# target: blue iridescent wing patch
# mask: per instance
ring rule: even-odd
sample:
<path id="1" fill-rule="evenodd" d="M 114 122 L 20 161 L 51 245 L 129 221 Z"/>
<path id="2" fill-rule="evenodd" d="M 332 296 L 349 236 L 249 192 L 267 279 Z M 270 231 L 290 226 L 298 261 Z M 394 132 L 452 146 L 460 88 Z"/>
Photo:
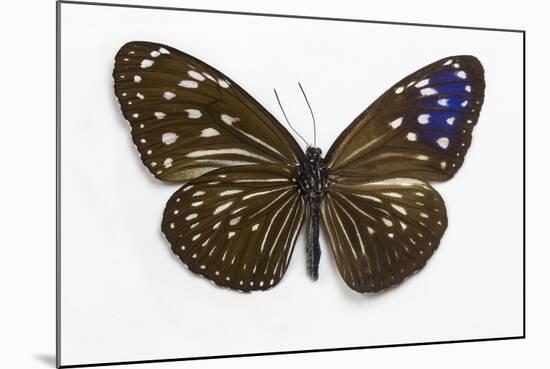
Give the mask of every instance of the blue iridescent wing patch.
<path id="1" fill-rule="evenodd" d="M 452 177 L 463 163 L 464 157 L 470 144 L 472 130 L 477 121 L 484 97 L 485 86 L 482 66 L 478 59 L 472 56 L 455 56 L 442 59 L 410 75 L 394 85 L 361 114 L 340 136 L 327 154 L 327 158 L 332 172 L 340 175 L 373 178 L 409 177 L 426 180 L 446 180 Z"/>

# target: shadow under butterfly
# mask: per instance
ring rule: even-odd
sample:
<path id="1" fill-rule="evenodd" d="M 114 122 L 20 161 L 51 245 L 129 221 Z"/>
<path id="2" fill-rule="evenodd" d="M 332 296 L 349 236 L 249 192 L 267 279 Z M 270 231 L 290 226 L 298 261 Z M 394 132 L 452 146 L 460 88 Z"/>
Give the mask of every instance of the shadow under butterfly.
<path id="1" fill-rule="evenodd" d="M 186 182 L 167 202 L 161 227 L 173 251 L 190 270 L 222 286 L 243 291 L 266 290 L 278 284 L 286 270 L 299 232 L 307 217 L 307 272 L 317 280 L 320 255 L 319 227 L 324 224 L 340 274 L 348 286 L 358 292 L 376 292 L 395 285 L 422 268 L 438 246 L 447 225 L 446 209 L 442 197 L 425 181 L 444 181 L 450 179 L 462 165 L 484 98 L 484 70 L 478 59 L 472 56 L 451 56 L 424 67 L 395 84 L 354 120 L 341 134 L 323 158 L 320 148 L 308 147 L 305 153 L 287 130 L 251 96 L 225 75 L 198 59 L 166 45 L 147 42 L 128 42 L 116 54 L 114 73 L 115 91 L 124 116 L 130 122 L 132 138 L 144 164 L 155 177 L 163 181 Z"/>

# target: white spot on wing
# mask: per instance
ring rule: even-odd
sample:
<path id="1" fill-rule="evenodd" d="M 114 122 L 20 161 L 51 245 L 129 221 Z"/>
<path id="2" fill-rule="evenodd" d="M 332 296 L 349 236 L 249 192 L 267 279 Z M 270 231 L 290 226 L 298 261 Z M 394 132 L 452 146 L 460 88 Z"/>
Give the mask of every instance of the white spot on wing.
<path id="1" fill-rule="evenodd" d="M 204 81 L 205 79 L 205 77 L 197 71 L 191 70 L 189 72 L 188 70 L 188 75 L 194 79 L 198 80 L 199 81 Z"/>
<path id="2" fill-rule="evenodd" d="M 172 166 L 173 160 L 172 158 L 166 158 L 163 163 L 164 167 L 166 168 L 170 168 Z"/>
<path id="3" fill-rule="evenodd" d="M 247 200 L 253 197 L 259 196 L 270 193 L 275 192 L 280 190 L 281 189 L 277 189 L 273 190 L 270 190 L 258 192 L 253 192 L 249 194 L 242 197 L 243 200 Z"/>
<path id="4" fill-rule="evenodd" d="M 407 215 L 407 212 L 405 208 L 399 205 L 395 204 L 391 204 L 392 207 L 399 212 L 404 215 Z"/>
<path id="5" fill-rule="evenodd" d="M 409 132 L 406 137 L 408 139 L 406 140 L 412 141 L 416 141 L 417 139 L 417 134 L 413 132 Z"/>
<path id="6" fill-rule="evenodd" d="M 215 82 L 216 82 L 216 79 L 209 74 L 210 73 L 204 72 L 203 75 L 207 77 L 209 79 Z"/>
<path id="7" fill-rule="evenodd" d="M 427 88 L 423 88 L 420 92 L 422 96 L 428 96 L 433 95 L 439 93 L 433 88 L 429 88 L 429 87 Z"/>
<path id="8" fill-rule="evenodd" d="M 186 153 L 186 157 L 194 158 L 198 157 L 202 157 L 216 155 L 230 154 L 241 155 L 254 158 L 260 159 L 267 162 L 274 162 L 267 158 L 249 151 L 243 149 L 231 148 L 228 149 L 222 149 L 200 150 L 194 151 L 187 154 Z"/>
<path id="9" fill-rule="evenodd" d="M 418 116 L 417 121 L 421 124 L 429 124 L 430 114 L 422 114 Z"/>
<path id="10" fill-rule="evenodd" d="M 386 218 L 382 218 L 382 220 L 386 226 L 391 227 L 393 224 L 394 223 L 390 220 Z"/>
<path id="11" fill-rule="evenodd" d="M 196 88 L 198 87 L 198 83 L 197 81 L 189 80 L 182 80 L 178 85 L 185 88 Z"/>
<path id="12" fill-rule="evenodd" d="M 169 145 L 175 142 L 179 137 L 178 135 L 172 132 L 167 132 L 162 135 L 162 141 L 165 145 Z"/>
<path id="13" fill-rule="evenodd" d="M 220 135 L 219 131 L 213 128 L 206 128 L 202 130 L 200 136 L 203 137 L 211 137 Z"/>
<path id="14" fill-rule="evenodd" d="M 215 209 L 213 213 L 214 215 L 219 213 L 224 210 L 230 207 L 233 203 L 233 201 L 228 201 L 228 202 L 219 206 Z"/>
<path id="15" fill-rule="evenodd" d="M 359 195 L 360 197 L 374 201 L 380 203 L 383 201 L 377 197 L 376 197 L 369 195 Z"/>
<path id="16" fill-rule="evenodd" d="M 429 84 L 429 79 L 424 79 L 415 84 L 415 87 L 420 88 L 425 86 Z"/>
<path id="17" fill-rule="evenodd" d="M 240 120 L 238 117 L 233 117 L 229 115 L 225 114 L 221 114 L 221 120 L 225 123 L 229 125 L 231 125 L 236 122 Z"/>
<path id="18" fill-rule="evenodd" d="M 197 109 L 186 109 L 183 111 L 187 112 L 188 115 L 186 116 L 190 119 L 197 119 L 201 117 L 202 115 L 201 111 Z"/>
<path id="19" fill-rule="evenodd" d="M 394 129 L 398 128 L 402 123 L 403 119 L 404 118 L 400 117 L 396 119 L 389 123 L 390 126 Z"/>
<path id="20" fill-rule="evenodd" d="M 154 61 L 147 59 L 143 59 L 145 60 L 142 60 L 141 64 L 141 68 L 147 68 L 151 67 L 154 63 Z"/>
<path id="21" fill-rule="evenodd" d="M 165 116 L 166 118 L 166 114 L 162 112 L 155 112 L 154 114 L 157 119 L 159 119 L 159 120 L 164 118 Z"/>
<path id="22" fill-rule="evenodd" d="M 383 195 L 395 198 L 400 198 L 404 197 L 399 193 L 395 192 L 387 192 L 383 193 Z"/>
<path id="23" fill-rule="evenodd" d="M 241 191 L 243 190 L 238 190 L 234 189 L 236 190 L 226 190 L 220 193 L 220 196 L 226 196 L 235 194 L 243 192 Z"/>
<path id="24" fill-rule="evenodd" d="M 176 95 L 173 92 L 167 91 L 165 93 L 164 91 L 163 97 L 164 99 L 169 100 L 173 99 Z"/>
<path id="25" fill-rule="evenodd" d="M 222 79 L 219 79 L 218 82 L 219 86 L 223 88 L 227 88 L 229 87 L 229 83 L 226 81 Z"/>
<path id="26" fill-rule="evenodd" d="M 449 139 L 446 137 L 442 137 L 438 139 L 436 141 L 439 146 L 445 149 L 449 146 Z"/>

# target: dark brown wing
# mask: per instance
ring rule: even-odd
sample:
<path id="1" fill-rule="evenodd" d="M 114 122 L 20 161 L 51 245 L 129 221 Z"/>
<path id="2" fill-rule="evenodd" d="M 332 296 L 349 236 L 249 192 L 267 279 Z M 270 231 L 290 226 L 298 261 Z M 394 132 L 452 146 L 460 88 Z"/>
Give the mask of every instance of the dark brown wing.
<path id="1" fill-rule="evenodd" d="M 422 268 L 438 246 L 447 225 L 446 211 L 443 200 L 433 188 L 421 180 L 399 178 L 376 181 L 344 180 L 330 181 L 330 191 L 322 209 L 323 220 L 340 273 L 348 286 L 359 292 L 377 292 L 399 283 L 408 276 Z"/>
<path id="2" fill-rule="evenodd" d="M 303 156 L 302 150 L 285 128 L 281 126 L 275 118 L 233 81 L 219 71 L 198 59 L 166 45 L 147 42 L 128 42 L 117 53 L 113 75 L 115 83 L 115 89 L 124 117 L 130 122 L 132 137 L 145 165 L 156 178 L 168 181 L 186 181 L 209 171 L 228 166 L 252 164 L 265 164 L 282 163 L 296 165 Z"/>
<path id="3" fill-rule="evenodd" d="M 419 70 L 395 84 L 352 122 L 336 141 L 327 154 L 328 165 L 333 175 L 349 177 L 358 176 L 364 179 L 372 179 L 406 177 L 442 181 L 451 178 L 461 166 L 471 141 L 472 130 L 478 119 L 484 96 L 485 85 L 483 68 L 478 59 L 472 56 L 455 56 L 442 59 Z"/>
<path id="4" fill-rule="evenodd" d="M 243 291 L 266 290 L 277 284 L 285 272 L 292 253 L 295 242 L 305 216 L 305 202 L 298 192 L 292 179 L 294 174 L 290 169 L 279 165 L 255 165 L 220 169 L 203 175 L 189 182 L 177 191 L 167 203 L 162 224 L 162 229 L 174 252 L 191 271 L 203 276 L 219 285 Z"/>

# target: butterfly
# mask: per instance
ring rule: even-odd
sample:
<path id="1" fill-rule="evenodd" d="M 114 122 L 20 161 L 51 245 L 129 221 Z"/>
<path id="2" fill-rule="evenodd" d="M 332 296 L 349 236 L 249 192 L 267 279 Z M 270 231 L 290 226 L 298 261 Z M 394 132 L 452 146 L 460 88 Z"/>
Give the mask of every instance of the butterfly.
<path id="1" fill-rule="evenodd" d="M 192 56 L 166 45 L 149 42 L 128 42 L 116 54 L 113 76 L 115 93 L 124 116 L 131 126 L 131 136 L 145 166 L 159 180 L 183 184 L 166 203 L 161 228 L 173 251 L 190 270 L 221 286 L 242 291 L 268 290 L 278 284 L 287 269 L 300 228 L 307 222 L 307 272 L 315 281 L 321 253 L 319 235 L 321 224 L 326 231 L 340 275 L 348 286 L 358 292 L 377 292 L 398 284 L 422 268 L 437 248 L 447 226 L 445 202 L 428 181 L 446 181 L 453 177 L 464 161 L 484 98 L 484 70 L 477 57 L 464 55 L 445 57 L 411 74 L 392 86 L 354 120 L 339 136 L 323 158 L 321 148 L 309 146 L 305 152 L 278 120 L 236 83 L 215 68 Z"/>

